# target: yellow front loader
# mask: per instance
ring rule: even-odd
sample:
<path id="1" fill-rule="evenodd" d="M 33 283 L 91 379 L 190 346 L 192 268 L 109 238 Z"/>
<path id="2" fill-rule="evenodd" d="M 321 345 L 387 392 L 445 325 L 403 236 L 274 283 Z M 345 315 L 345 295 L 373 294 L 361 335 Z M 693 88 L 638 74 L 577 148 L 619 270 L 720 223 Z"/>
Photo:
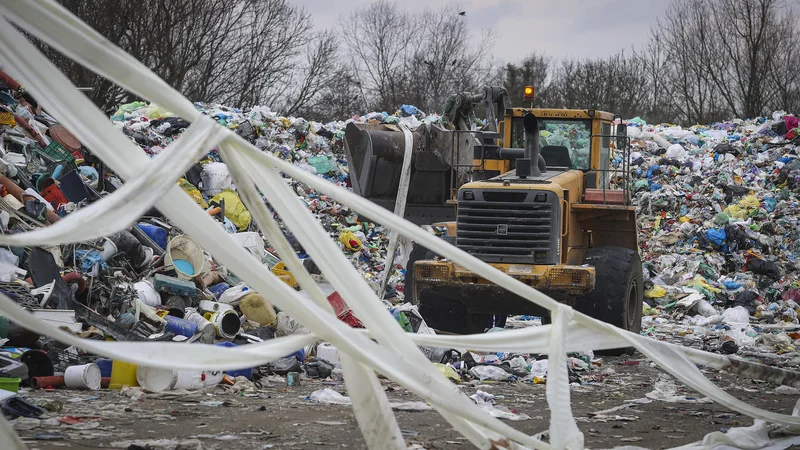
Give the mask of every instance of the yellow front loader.
<path id="1" fill-rule="evenodd" d="M 477 130 L 430 128 L 417 132 L 408 201 L 412 212 L 405 217 L 419 224 L 433 224 L 444 239 L 515 278 L 594 317 L 630 331 L 640 330 L 643 295 L 642 266 L 638 251 L 635 207 L 630 205 L 629 174 L 629 142 L 624 124 L 610 113 L 592 110 L 571 110 L 507 107 L 504 90 L 486 87 L 483 98 L 487 111 L 487 127 Z M 414 246 L 406 268 L 405 297 L 417 305 L 430 327 L 457 333 L 481 332 L 491 324 L 491 316 L 514 314 L 548 316 L 544 310 L 420 246 Z M 381 198 L 364 193 L 376 192 L 361 182 L 371 180 L 376 183 L 381 171 L 399 171 L 399 165 L 375 155 L 387 154 L 388 142 L 402 142 L 402 133 L 384 129 L 379 139 L 371 139 L 370 133 L 354 125 L 346 130 L 345 142 L 355 191 L 392 209 L 397 193 L 385 182 Z M 411 193 L 442 192 L 433 202 L 425 203 Z M 433 161 L 441 176 L 436 178 L 425 164 Z M 462 99 L 478 100 L 480 95 L 464 95 Z M 368 147 L 369 157 L 355 150 Z M 495 110 L 502 119 L 492 123 Z"/>

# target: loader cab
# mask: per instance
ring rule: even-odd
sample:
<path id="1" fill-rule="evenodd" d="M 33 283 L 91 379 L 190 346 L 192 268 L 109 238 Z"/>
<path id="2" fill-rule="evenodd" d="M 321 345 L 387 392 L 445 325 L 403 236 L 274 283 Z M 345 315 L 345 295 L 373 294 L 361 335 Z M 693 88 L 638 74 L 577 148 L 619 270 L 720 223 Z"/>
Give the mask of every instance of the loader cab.
<path id="1" fill-rule="evenodd" d="M 525 133 L 523 123 L 524 117 L 529 111 L 537 117 L 540 133 L 540 151 L 548 167 L 557 170 L 569 170 L 576 169 L 587 173 L 587 187 L 599 187 L 606 182 L 605 176 L 600 174 L 609 169 L 609 158 L 614 117 L 611 113 L 592 110 L 576 110 L 533 108 L 507 108 L 503 119 L 499 125 L 499 131 L 502 138 L 502 148 L 523 148 Z M 498 165 L 495 169 L 498 174 L 514 169 L 514 160 L 498 161 Z"/>

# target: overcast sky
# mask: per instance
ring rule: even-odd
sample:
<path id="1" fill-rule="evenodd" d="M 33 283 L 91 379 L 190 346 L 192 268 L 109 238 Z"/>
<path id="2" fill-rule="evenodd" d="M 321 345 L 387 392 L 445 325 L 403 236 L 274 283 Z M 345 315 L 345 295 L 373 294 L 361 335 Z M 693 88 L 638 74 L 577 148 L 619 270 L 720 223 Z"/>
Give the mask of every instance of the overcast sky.
<path id="1" fill-rule="evenodd" d="M 466 16 L 470 29 L 478 33 L 483 29 L 492 29 L 496 34 L 494 56 L 504 61 L 516 61 L 535 51 L 543 51 L 554 57 L 577 57 L 604 56 L 615 53 L 621 49 L 639 45 L 647 40 L 650 28 L 657 18 L 667 7 L 669 0 L 450 0 L 398 0 L 409 11 L 423 10 L 427 7 L 438 7 L 452 3 L 467 12 Z M 340 17 L 346 17 L 353 8 L 369 4 L 370 0 L 290 0 L 291 3 L 303 6 L 311 13 L 316 26 L 322 28 L 331 28 L 338 25 Z"/>

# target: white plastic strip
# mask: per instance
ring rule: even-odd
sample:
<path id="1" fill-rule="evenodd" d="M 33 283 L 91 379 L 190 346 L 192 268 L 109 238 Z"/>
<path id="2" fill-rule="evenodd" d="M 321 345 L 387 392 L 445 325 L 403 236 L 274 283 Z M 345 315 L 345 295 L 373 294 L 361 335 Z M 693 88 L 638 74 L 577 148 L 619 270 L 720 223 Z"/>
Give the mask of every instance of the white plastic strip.
<path id="1" fill-rule="evenodd" d="M 343 354 L 341 360 L 348 392 L 354 404 L 358 404 L 354 411 L 366 443 L 369 448 L 380 448 L 401 450 L 406 447 L 398 424 L 395 419 L 388 399 L 377 378 L 375 372 Z M 264 233 L 267 239 L 271 243 L 303 289 L 307 292 L 316 304 L 333 315 L 333 309 L 320 289 L 302 264 L 271 213 L 267 209 L 244 170 L 240 155 L 223 145 L 219 150 L 223 159 L 237 176 L 237 186 L 243 201 L 253 215 L 259 227 Z"/>
<path id="2" fill-rule="evenodd" d="M 112 195 L 106 196 L 92 204 L 73 213 L 53 225 L 26 233 L 8 234 L 0 235 L 0 245 L 30 246 L 35 245 L 55 245 L 65 242 L 67 238 L 73 242 L 85 241 L 111 235 L 126 228 L 150 209 L 159 197 L 199 159 L 218 144 L 224 136 L 223 130 L 207 117 L 203 116 L 183 133 L 180 138 L 154 159 L 139 176 L 126 183 Z M 0 59 L 7 60 L 11 47 L 0 47 Z"/>
<path id="3" fill-rule="evenodd" d="M 332 342 L 342 351 L 379 370 L 404 385 L 412 386 L 415 392 L 447 411 L 446 415 L 461 416 L 476 424 L 467 426 L 459 420 L 448 419 L 461 432 L 481 447 L 488 445 L 477 426 L 494 429 L 519 442 L 531 442 L 530 438 L 486 419 L 484 414 L 476 414 L 472 408 L 460 409 L 449 401 L 460 398 L 449 391 L 431 391 L 440 382 L 420 383 L 411 374 L 421 368 L 408 365 L 407 360 L 398 365 L 390 356 L 407 356 L 399 350 L 409 348 L 402 344 L 396 349 L 383 339 L 395 336 L 392 330 L 378 339 L 387 347 L 382 350 L 341 324 L 325 322 L 325 310 L 295 294 L 262 267 L 252 267 L 254 259 L 241 249 L 234 248 L 233 241 L 220 230 L 209 230 L 201 227 L 213 222 L 199 210 L 179 188 L 173 187 L 158 203 L 160 210 L 170 210 L 170 218 L 191 235 L 209 240 L 203 244 L 211 253 L 260 292 L 270 296 L 276 295 L 275 302 L 311 329 Z M 53 2 L 38 0 L 23 3 L 3 0 L 4 11 L 10 11 L 38 36 L 58 48 L 66 48 L 72 57 L 96 71 L 109 71 L 116 82 L 191 121 L 200 114 L 187 101 L 137 62 L 117 49 Z M 650 356 L 658 354 L 658 363 L 691 386 L 701 386 L 701 393 L 710 390 L 725 404 L 754 417 L 767 413 L 769 420 L 796 425 L 797 419 L 787 420 L 786 416 L 749 408 L 711 384 L 676 347 L 630 334 L 576 313 L 574 321 L 602 335 L 622 337 Z M 146 157 L 129 142 L 122 142 L 105 127 L 87 117 L 75 119 L 58 114 L 58 118 L 64 123 L 99 156 L 124 177 L 136 176 L 126 164 L 143 170 Z M 382 223 L 400 234 L 430 241 L 428 247 L 504 287 L 551 310 L 559 306 L 556 302 L 447 244 L 419 233 L 414 225 L 390 215 Z M 317 188 L 313 184 L 321 179 L 305 181 L 290 164 L 260 152 L 234 135 L 229 138 L 241 146 L 251 163 L 261 161 L 264 167 L 275 167 L 346 204 L 343 199 L 357 203 L 359 199 L 331 184 Z M 20 78 L 31 85 L 31 90 L 46 103 L 51 111 L 59 110 L 66 114 L 83 100 L 68 101 L 73 98 L 72 85 L 53 73 L 52 65 L 44 61 L 38 68 L 47 67 L 47 79 L 40 81 L 46 86 L 53 77 L 52 87 L 59 86 L 63 91 L 54 90 L 52 97 L 41 96 L 32 80 L 36 75 Z M 374 294 L 358 298 L 364 292 L 361 285 L 344 298 L 364 312 L 356 312 L 366 321 L 376 322 L 369 327 L 383 334 L 385 330 L 375 326 L 385 323 L 369 303 Z M 5 45 L 13 45 L 28 52 L 22 59 L 41 57 L 32 46 L 25 47 L 14 33 L 0 26 L 0 35 Z M 116 154 L 88 143 L 104 144 L 99 135 L 119 143 L 121 148 Z M 384 211 L 367 201 L 355 210 L 376 218 Z M 533 440 L 532 445 L 546 449 L 546 444 Z M 673 361 L 679 361 L 680 368 L 671 367 Z M 300 224 L 309 225 L 306 219 L 298 218 Z M 338 272 L 328 267 L 325 274 Z M 331 256 L 331 252 L 322 252 L 322 256 Z M 411 351 L 413 359 L 419 353 Z M 52 39 L 60 34 L 63 39 Z M 408 337 L 399 337 L 405 343 Z M 671 356 L 665 349 L 677 354 Z"/>
<path id="4" fill-rule="evenodd" d="M 411 167 L 411 163 L 413 151 L 413 136 L 410 130 L 406 126 L 401 124 L 399 127 L 402 131 L 404 135 L 404 154 L 396 200 L 395 201 L 394 214 L 399 217 L 405 217 L 405 209 L 410 181 Z M 377 292 L 379 300 L 383 298 L 386 286 L 389 278 L 394 271 L 393 267 L 400 237 L 397 232 L 391 232 L 389 243 Z"/>
<path id="5" fill-rule="evenodd" d="M 552 325 L 550 337 L 550 348 L 548 354 L 548 362 L 546 392 L 547 401 L 551 412 L 550 427 L 550 444 L 555 449 L 580 450 L 584 448 L 584 436 L 578 429 L 572 413 L 570 400 L 569 381 L 564 343 L 567 331 L 567 325 L 572 318 L 573 310 L 563 305 L 552 313 Z"/>

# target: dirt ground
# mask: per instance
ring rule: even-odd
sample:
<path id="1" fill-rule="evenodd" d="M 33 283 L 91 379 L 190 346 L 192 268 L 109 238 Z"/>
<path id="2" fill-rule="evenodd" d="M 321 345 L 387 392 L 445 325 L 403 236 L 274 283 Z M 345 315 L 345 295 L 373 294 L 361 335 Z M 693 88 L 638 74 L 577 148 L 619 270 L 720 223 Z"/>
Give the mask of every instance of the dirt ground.
<path id="1" fill-rule="evenodd" d="M 92 450 L 100 448 L 193 450 L 198 449 L 265 449 L 366 448 L 350 406 L 312 403 L 305 398 L 314 391 L 327 387 L 347 395 L 344 383 L 304 380 L 300 386 L 290 387 L 274 378 L 256 390 L 232 393 L 221 387 L 194 394 L 166 393 L 177 398 L 161 398 L 135 390 L 125 393 L 107 390 L 93 392 L 64 390 L 27 392 L 22 395 L 31 400 L 62 400 L 64 409 L 44 415 L 41 420 L 19 419 L 12 423 L 32 450 Z M 607 448 L 630 445 L 652 448 L 669 448 L 701 440 L 706 433 L 752 424 L 752 420 L 716 404 L 702 402 L 678 384 L 677 394 L 686 396 L 685 404 L 654 400 L 647 404 L 629 402 L 645 398 L 658 380 L 665 381 L 660 370 L 635 357 L 604 358 L 602 367 L 586 374 L 582 383 L 571 388 L 573 411 L 589 448 Z M 496 404 L 530 416 L 529 420 L 507 422 L 531 435 L 547 430 L 549 416 L 544 385 L 524 383 L 485 383 L 472 382 L 460 385 L 469 396 L 480 390 L 495 395 Z M 396 411 L 396 416 L 408 444 L 427 449 L 466 449 L 474 447 L 447 424 L 434 410 L 422 411 Z M 771 411 L 789 414 L 798 398 L 773 392 L 774 386 L 714 371 L 706 374 L 719 386 L 746 402 Z M 383 384 L 392 402 L 419 401 L 416 397 L 394 383 L 384 380 Z M 630 406 L 601 414 L 596 413 L 626 404 Z"/>

